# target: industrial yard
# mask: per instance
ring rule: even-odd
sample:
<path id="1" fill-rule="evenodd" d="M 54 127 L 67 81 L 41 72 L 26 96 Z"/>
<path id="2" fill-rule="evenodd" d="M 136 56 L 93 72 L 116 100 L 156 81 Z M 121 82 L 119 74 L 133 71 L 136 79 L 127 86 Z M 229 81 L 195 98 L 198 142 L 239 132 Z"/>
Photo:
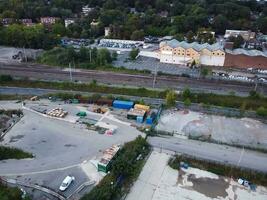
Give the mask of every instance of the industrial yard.
<path id="1" fill-rule="evenodd" d="M 177 199 L 186 200 L 190 199 L 195 200 L 195 199 L 202 200 L 220 199 L 231 200 L 233 199 L 238 200 L 249 200 L 253 199 L 258 200 L 265 200 L 267 193 L 267 187 L 257 186 L 254 192 L 249 188 L 239 184 L 236 180 L 231 179 L 227 177 L 223 177 L 200 169 L 190 167 L 187 169 L 175 170 L 168 166 L 168 162 L 171 157 L 171 155 L 167 153 L 162 153 L 157 150 L 152 152 L 138 179 L 132 188 L 126 200 L 133 200 L 137 199 L 142 200 L 173 200 Z"/>
<path id="2" fill-rule="evenodd" d="M 204 140 L 214 142 L 243 146 L 255 148 L 267 149 L 267 125 L 257 120 L 248 118 L 233 118 L 222 116 L 210 115 L 192 111 L 185 109 L 187 110 L 167 110 L 162 114 L 156 129 L 160 131 L 172 133 L 177 136 L 187 137 L 191 138 Z"/>
<path id="3" fill-rule="evenodd" d="M 119 146 L 134 139 L 139 135 L 143 135 L 143 133 L 132 127 L 130 123 L 119 120 L 115 116 L 111 114 L 109 110 L 114 109 L 120 109 L 107 106 L 103 106 L 94 104 L 72 103 L 65 101 L 43 99 L 31 101 L 27 99 L 24 103 L 12 101 L 1 101 L 1 106 L 5 109 L 22 109 L 24 116 L 5 136 L 0 144 L 6 146 L 19 148 L 25 151 L 30 152 L 34 155 L 34 159 L 14 160 L 7 160 L 0 162 L 0 175 L 8 180 L 15 180 L 23 184 L 33 185 L 37 185 L 54 191 L 67 198 L 72 197 L 80 197 L 98 183 L 109 169 L 109 162 L 119 149 Z M 74 183 L 64 192 L 59 192 L 59 186 L 66 175 L 71 175 L 75 177 Z M 47 195 L 51 199 L 57 199 L 49 194 L 45 194 L 37 190 L 33 190 L 28 187 L 24 187 L 28 193 L 33 195 L 34 199 L 40 199 Z M 106 112 L 101 113 L 96 108 L 100 108 Z M 101 127 L 105 129 L 105 132 L 99 131 Z"/>

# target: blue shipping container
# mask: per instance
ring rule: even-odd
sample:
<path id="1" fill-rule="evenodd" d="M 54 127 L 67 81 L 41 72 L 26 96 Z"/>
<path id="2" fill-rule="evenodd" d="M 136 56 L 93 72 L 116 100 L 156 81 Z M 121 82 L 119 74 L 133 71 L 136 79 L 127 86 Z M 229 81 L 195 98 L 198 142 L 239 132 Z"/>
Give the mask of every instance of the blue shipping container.
<path id="1" fill-rule="evenodd" d="M 130 101 L 126 101 L 114 100 L 113 102 L 113 106 L 114 108 L 125 109 L 129 109 L 133 107 L 134 106 L 134 102 Z"/>
<path id="2" fill-rule="evenodd" d="M 149 116 L 146 120 L 146 122 L 147 124 L 152 125 L 153 123 L 153 119 L 150 117 Z"/>
<path id="3" fill-rule="evenodd" d="M 137 123 L 143 123 L 143 117 L 141 116 L 137 116 L 137 120 L 136 118 Z"/>

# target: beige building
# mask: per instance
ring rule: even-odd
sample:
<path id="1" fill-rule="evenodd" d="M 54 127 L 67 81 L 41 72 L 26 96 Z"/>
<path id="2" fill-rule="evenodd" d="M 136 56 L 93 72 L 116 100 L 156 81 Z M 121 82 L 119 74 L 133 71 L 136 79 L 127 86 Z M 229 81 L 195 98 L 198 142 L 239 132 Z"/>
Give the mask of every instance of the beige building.
<path id="1" fill-rule="evenodd" d="M 232 36 L 233 37 L 237 37 L 238 35 L 242 36 L 242 38 L 246 41 L 256 38 L 254 37 L 256 36 L 255 32 L 249 31 L 251 30 L 246 31 L 240 30 L 226 30 L 224 37 L 226 39 L 227 39 Z"/>
<path id="2" fill-rule="evenodd" d="M 194 43 L 180 42 L 174 39 L 174 40 L 162 42 L 160 44 L 159 56 L 160 62 L 166 63 L 177 64 L 181 64 L 186 65 L 190 64 L 194 61 L 198 64 L 214 66 L 223 66 L 224 64 L 225 57 L 225 53 L 223 49 L 223 46 L 218 43 L 216 43 L 212 45 L 206 44 L 208 43 L 203 44 L 199 44 L 195 42 Z"/>

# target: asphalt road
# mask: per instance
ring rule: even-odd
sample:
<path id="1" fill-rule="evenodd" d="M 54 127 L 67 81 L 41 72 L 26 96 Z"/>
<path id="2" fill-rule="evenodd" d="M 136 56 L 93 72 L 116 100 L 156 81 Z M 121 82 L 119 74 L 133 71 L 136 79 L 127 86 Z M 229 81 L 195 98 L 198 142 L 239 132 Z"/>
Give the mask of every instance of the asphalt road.
<path id="1" fill-rule="evenodd" d="M 246 83 L 231 81 L 214 80 L 206 79 L 186 78 L 184 77 L 160 75 L 162 76 L 157 76 L 155 84 L 155 88 L 168 89 L 173 88 L 171 89 L 181 90 L 186 87 L 190 87 L 192 89 L 196 91 L 200 91 L 211 92 L 221 94 L 227 94 L 230 92 L 234 92 L 238 95 L 247 95 L 250 91 L 254 89 L 254 84 L 250 83 Z M 139 87 L 153 88 L 154 75 L 150 74 L 146 75 L 138 74 L 131 74 L 119 73 L 103 71 L 89 70 L 84 70 L 80 69 L 72 72 L 72 76 L 75 81 L 87 82 L 91 82 L 92 80 L 96 80 L 100 83 L 111 85 L 123 85 Z M 12 64 L 5 64 L 1 63 L 0 66 L 0 74 L 9 74 L 13 76 L 21 77 L 25 77 L 33 79 L 54 81 L 56 80 L 61 81 L 65 81 L 70 80 L 70 72 L 57 67 L 51 67 L 40 65 Z M 267 88 L 262 85 L 258 85 L 258 89 L 262 94 L 267 95 Z"/>
<path id="2" fill-rule="evenodd" d="M 235 165 L 250 169 L 259 170 L 257 171 L 267 172 L 267 154 L 249 150 L 245 150 L 242 154 L 243 149 L 228 146 L 202 142 L 193 140 L 182 139 L 174 137 L 148 137 L 148 141 L 153 147 L 160 148 L 178 153 L 182 153 L 196 157 L 201 159 L 205 159 L 219 162 L 227 164 Z"/>

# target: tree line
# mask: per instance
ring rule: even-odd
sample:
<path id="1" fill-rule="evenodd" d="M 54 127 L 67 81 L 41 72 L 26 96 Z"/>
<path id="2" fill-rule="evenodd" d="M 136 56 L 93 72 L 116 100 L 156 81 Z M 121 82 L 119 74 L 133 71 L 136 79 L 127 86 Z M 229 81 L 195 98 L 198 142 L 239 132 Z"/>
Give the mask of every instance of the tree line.
<path id="1" fill-rule="evenodd" d="M 111 32 L 110 37 L 114 38 L 140 40 L 147 35 L 157 36 L 172 35 L 181 40 L 185 39 L 186 35 L 196 36 L 201 29 L 213 30 L 217 33 L 222 34 L 228 29 L 250 29 L 255 31 L 259 30 L 264 33 L 267 33 L 267 3 L 259 3 L 255 0 L 247 1 L 241 1 L 231 0 L 227 1 L 221 0 L 130 0 L 108 0 L 104 1 L 90 0 L 55 0 L 51 1 L 41 0 L 28 0 L 24 1 L 18 0 L 4 0 L 0 2 L 0 18 L 10 17 L 19 19 L 22 18 L 32 18 L 36 23 L 41 16 L 51 16 L 63 18 L 73 17 L 77 18 L 76 22 L 67 28 L 64 27 L 63 20 L 53 29 L 61 36 L 66 36 L 78 38 L 95 38 L 104 35 L 104 27 L 110 27 Z M 87 5 L 93 8 L 87 16 L 81 17 L 82 6 Z M 99 22 L 98 26 L 90 26 L 93 21 Z"/>

